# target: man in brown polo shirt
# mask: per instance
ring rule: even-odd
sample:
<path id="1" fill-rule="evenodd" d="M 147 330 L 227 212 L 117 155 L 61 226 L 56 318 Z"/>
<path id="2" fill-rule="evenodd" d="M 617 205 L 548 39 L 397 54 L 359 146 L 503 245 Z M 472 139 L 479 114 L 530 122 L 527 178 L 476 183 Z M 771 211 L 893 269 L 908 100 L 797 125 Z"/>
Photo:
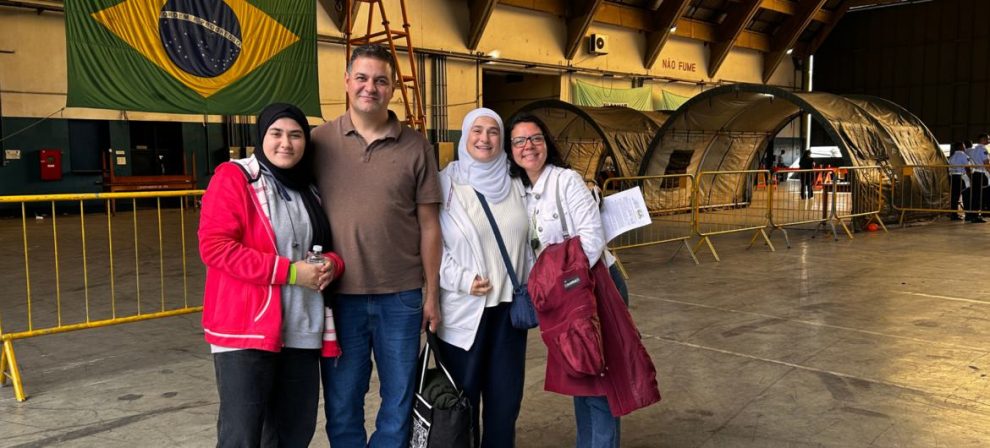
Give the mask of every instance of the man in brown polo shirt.
<path id="1" fill-rule="evenodd" d="M 333 234 L 333 249 L 346 261 L 347 270 L 339 280 L 334 306 L 337 338 L 344 355 L 336 359 L 323 359 L 322 372 L 328 437 L 333 448 L 407 446 L 420 332 L 425 325 L 435 329 L 440 321 L 438 284 L 441 247 L 438 207 L 441 200 L 435 156 L 429 142 L 419 133 L 402 125 L 388 107 L 396 83 L 393 57 L 384 47 L 373 45 L 354 48 L 344 79 L 351 107 L 340 117 L 315 129 L 312 134 L 316 150 L 317 182 Z M 381 401 L 374 433 L 368 441 L 364 425 L 364 399 L 369 387 L 372 353 L 377 363 Z"/>

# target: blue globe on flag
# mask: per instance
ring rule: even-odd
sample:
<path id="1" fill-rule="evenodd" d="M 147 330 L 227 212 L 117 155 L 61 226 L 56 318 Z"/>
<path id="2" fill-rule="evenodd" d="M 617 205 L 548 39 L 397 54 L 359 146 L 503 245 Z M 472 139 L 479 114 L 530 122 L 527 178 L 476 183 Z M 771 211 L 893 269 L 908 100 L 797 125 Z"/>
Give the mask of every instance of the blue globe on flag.
<path id="1" fill-rule="evenodd" d="M 170 0 L 162 7 L 159 19 L 159 35 L 167 55 L 173 63 L 183 71 L 196 76 L 210 78 L 225 73 L 234 63 L 240 54 L 242 45 L 240 24 L 234 11 L 222 0 Z"/>

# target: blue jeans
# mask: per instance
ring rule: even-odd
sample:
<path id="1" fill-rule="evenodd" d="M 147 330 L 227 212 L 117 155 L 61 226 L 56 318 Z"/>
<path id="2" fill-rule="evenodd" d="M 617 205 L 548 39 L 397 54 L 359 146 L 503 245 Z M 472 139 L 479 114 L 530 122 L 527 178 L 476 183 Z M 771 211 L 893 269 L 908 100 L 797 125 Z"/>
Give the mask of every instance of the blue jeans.
<path id="1" fill-rule="evenodd" d="M 322 375 L 328 438 L 333 448 L 404 447 L 408 442 L 414 385 L 415 368 L 417 364 L 422 316 L 422 291 L 418 289 L 389 294 L 337 295 L 334 304 L 336 334 L 343 354 L 337 358 L 322 358 Z M 372 354 L 377 364 L 381 402 L 376 421 L 376 428 L 369 441 L 364 424 L 364 412 L 365 396 L 368 392 L 372 366 Z"/>
<path id="2" fill-rule="evenodd" d="M 606 397 L 602 396 L 595 397 L 574 397 L 574 403 L 577 431 L 576 448 L 618 448 L 620 444 L 620 419 L 612 416 Z"/>
<path id="3" fill-rule="evenodd" d="M 574 403 L 577 431 L 577 438 L 576 447 L 581 448 L 618 448 L 620 444 L 620 419 L 612 416 L 606 396 L 597 396 L 595 397 L 574 397 Z M 627 286 L 617 265 L 613 264 L 609 269 L 610 275 L 625 304 L 629 303 Z"/>
<path id="4" fill-rule="evenodd" d="M 801 172 L 801 184 L 800 195 L 801 199 L 805 199 L 806 195 L 809 200 L 813 197 L 815 174 L 814 172 Z"/>

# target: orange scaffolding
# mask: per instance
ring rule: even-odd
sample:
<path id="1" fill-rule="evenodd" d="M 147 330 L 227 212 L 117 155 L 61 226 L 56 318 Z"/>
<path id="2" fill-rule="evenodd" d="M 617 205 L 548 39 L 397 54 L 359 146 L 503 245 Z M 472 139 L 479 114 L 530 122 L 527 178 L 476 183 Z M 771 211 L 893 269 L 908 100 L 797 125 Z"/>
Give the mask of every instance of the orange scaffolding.
<path id="1" fill-rule="evenodd" d="M 410 34 L 410 28 L 404 0 L 398 0 L 400 7 L 403 21 L 401 30 L 391 28 L 386 12 L 383 0 L 347 0 L 345 29 L 346 51 L 345 56 L 349 62 L 352 45 L 381 44 L 386 43 L 396 63 L 395 69 L 405 110 L 405 124 L 425 134 L 426 130 L 426 121 L 414 51 Z M 369 7 L 367 24 L 365 34 L 357 37 L 351 35 L 354 22 L 355 6 L 360 3 L 367 3 Z M 399 61 L 398 52 L 401 48 L 408 56 L 409 74 L 404 74 Z M 373 31 L 376 8 L 381 16 L 382 30 Z"/>

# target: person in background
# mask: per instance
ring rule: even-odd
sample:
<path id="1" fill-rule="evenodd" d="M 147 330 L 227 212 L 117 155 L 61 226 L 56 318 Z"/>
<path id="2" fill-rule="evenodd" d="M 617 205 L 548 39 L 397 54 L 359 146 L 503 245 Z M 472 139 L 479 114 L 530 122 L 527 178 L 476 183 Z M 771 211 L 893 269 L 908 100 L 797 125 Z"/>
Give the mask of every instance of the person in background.
<path id="1" fill-rule="evenodd" d="M 526 187 L 527 206 L 534 242 L 539 248 L 564 241 L 564 236 L 561 221 L 567 219 L 569 230 L 580 237 L 581 245 L 591 267 L 603 258 L 624 301 L 628 304 L 628 295 L 625 283 L 611 255 L 605 249 L 606 241 L 598 205 L 581 176 L 564 162 L 545 124 L 535 116 L 524 114 L 515 117 L 509 125 L 510 145 L 512 156 L 510 160 L 510 173 Z M 577 431 L 577 448 L 603 448 L 620 446 L 620 419 L 612 416 L 606 396 L 574 396 L 574 403 Z M 559 191 L 565 216 L 558 216 L 556 198 Z M 614 353 L 605 353 L 605 357 L 622 355 Z"/>
<path id="2" fill-rule="evenodd" d="M 524 188 L 520 180 L 510 178 L 507 156 L 502 146 L 504 132 L 501 118 L 492 110 L 481 108 L 468 112 L 463 121 L 457 161 L 451 162 L 439 175 L 444 199 L 440 212 L 443 246 L 440 280 L 441 289 L 440 306 L 444 318 L 439 328 L 440 350 L 449 370 L 472 404 L 476 439 L 475 446 L 494 448 L 515 446 L 515 428 L 523 395 L 527 331 L 513 328 L 509 311 L 513 297 L 513 287 L 496 238 L 478 194 L 483 196 L 490 209 L 519 283 L 524 284 L 533 261 L 528 238 L 529 225 Z"/>
<path id="3" fill-rule="evenodd" d="M 217 426 L 219 447 L 255 447 L 259 446 L 308 447 L 315 431 L 319 396 L 319 356 L 334 357 L 340 353 L 332 327 L 333 317 L 325 307 L 322 291 L 345 271 L 342 259 L 330 250 L 332 236 L 310 173 L 313 152 L 310 146 L 308 119 L 297 107 L 286 104 L 268 105 L 257 118 L 258 142 L 252 157 L 220 164 L 204 195 L 199 230 L 199 252 L 207 268 L 202 319 L 206 341 L 211 344 L 220 403 Z M 306 262 L 307 251 L 315 244 L 328 250 L 322 263 Z"/>
<path id="4" fill-rule="evenodd" d="M 333 448 L 400 447 L 408 445 L 421 328 L 436 330 L 440 321 L 438 284 L 442 250 L 438 205 L 441 201 L 436 158 L 433 148 L 421 133 L 403 125 L 388 107 L 397 83 L 395 65 L 391 52 L 380 44 L 354 47 L 344 78 L 350 107 L 338 118 L 315 129 L 317 183 L 324 200 L 324 208 L 332 227 L 334 247 L 349 264 L 348 274 L 338 284 L 334 311 L 337 317 L 337 333 L 344 356 L 321 363 L 328 438 Z M 373 355 L 376 363 L 381 400 L 374 433 L 368 439 L 364 424 L 366 395 L 371 377 Z"/>
<path id="5" fill-rule="evenodd" d="M 986 221 L 981 217 L 982 210 L 989 208 L 986 202 L 990 197 L 985 190 L 988 185 L 990 178 L 987 167 L 990 160 L 986 146 L 988 143 L 988 138 L 987 134 L 982 134 L 977 137 L 977 143 L 965 151 L 974 166 L 971 175 L 969 212 L 966 213 L 966 220 L 971 223 L 983 223 Z"/>
<path id="6" fill-rule="evenodd" d="M 777 173 L 777 177 L 778 183 L 785 181 L 787 176 L 786 172 L 781 172 L 779 171 L 788 168 L 784 161 L 785 150 L 781 149 L 775 161 L 775 166 Z"/>
<path id="7" fill-rule="evenodd" d="M 599 189 L 610 188 L 615 188 L 615 184 L 606 185 L 606 180 L 619 176 L 614 160 L 610 157 L 606 157 L 603 162 L 595 180 L 587 182 L 598 185 Z"/>
<path id="8" fill-rule="evenodd" d="M 969 168 L 967 167 L 971 162 L 965 151 L 963 142 L 955 142 L 951 145 L 950 156 L 948 160 L 949 165 L 950 183 L 950 198 L 949 207 L 952 211 L 950 215 L 950 220 L 957 221 L 962 220 L 957 211 L 960 205 L 960 196 L 963 196 L 961 201 L 963 210 L 969 209 L 970 205 L 969 199 L 967 198 L 970 179 Z"/>
<path id="9" fill-rule="evenodd" d="M 806 172 L 801 172 L 800 181 L 801 179 L 800 194 L 801 199 L 811 199 L 813 196 L 815 172 L 808 171 Z M 810 170 L 814 168 L 814 163 L 810 149 L 805 149 L 802 153 L 799 163 L 799 168 L 802 170 Z"/>

